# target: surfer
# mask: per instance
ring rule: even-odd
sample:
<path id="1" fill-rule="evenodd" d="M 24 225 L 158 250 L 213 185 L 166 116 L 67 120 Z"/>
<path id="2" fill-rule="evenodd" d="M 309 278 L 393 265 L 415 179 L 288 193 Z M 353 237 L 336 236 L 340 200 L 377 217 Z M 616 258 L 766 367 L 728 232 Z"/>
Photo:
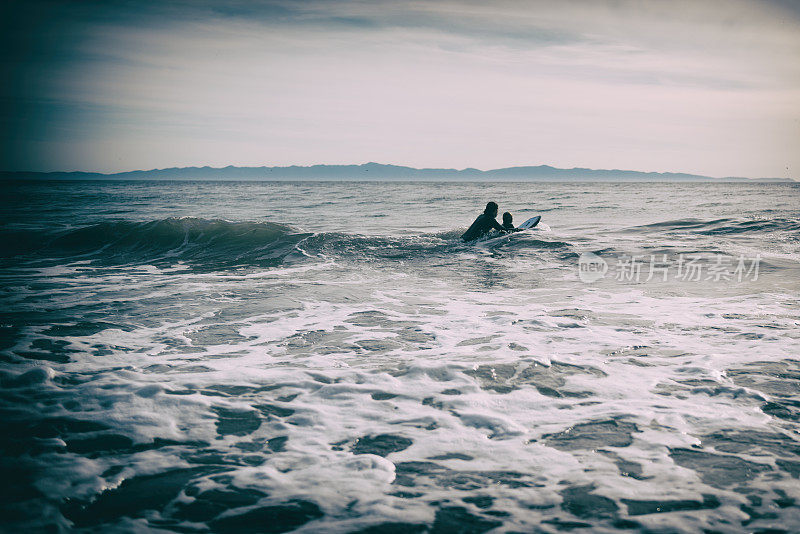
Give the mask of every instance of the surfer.
<path id="1" fill-rule="evenodd" d="M 503 221 L 502 226 L 505 232 L 514 232 L 521 231 L 521 228 L 515 228 L 513 224 L 513 216 L 508 212 L 503 213 Z"/>
<path id="2" fill-rule="evenodd" d="M 483 213 L 479 215 L 469 228 L 461 237 L 463 241 L 471 241 L 480 237 L 495 229 L 501 232 L 505 232 L 504 228 L 496 220 L 498 212 L 498 206 L 494 201 L 489 201 Z"/>

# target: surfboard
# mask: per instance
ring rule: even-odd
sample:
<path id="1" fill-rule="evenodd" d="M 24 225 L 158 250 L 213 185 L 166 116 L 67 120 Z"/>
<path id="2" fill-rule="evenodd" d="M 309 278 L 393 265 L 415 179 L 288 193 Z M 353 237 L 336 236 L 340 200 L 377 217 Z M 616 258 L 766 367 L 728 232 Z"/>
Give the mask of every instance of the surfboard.
<path id="1" fill-rule="evenodd" d="M 540 222 L 541 216 L 536 216 L 527 220 L 520 225 L 519 224 L 518 228 L 523 229 L 529 229 L 533 228 Z"/>

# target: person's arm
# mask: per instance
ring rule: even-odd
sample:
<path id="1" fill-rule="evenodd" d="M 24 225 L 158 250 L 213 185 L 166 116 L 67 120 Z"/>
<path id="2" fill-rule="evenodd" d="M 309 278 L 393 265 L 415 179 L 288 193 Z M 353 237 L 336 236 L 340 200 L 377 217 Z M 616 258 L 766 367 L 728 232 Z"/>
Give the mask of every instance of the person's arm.
<path id="1" fill-rule="evenodd" d="M 498 223 L 496 219 L 491 219 L 491 222 L 492 228 L 496 229 L 502 232 L 504 232 L 507 230 L 499 223 Z"/>

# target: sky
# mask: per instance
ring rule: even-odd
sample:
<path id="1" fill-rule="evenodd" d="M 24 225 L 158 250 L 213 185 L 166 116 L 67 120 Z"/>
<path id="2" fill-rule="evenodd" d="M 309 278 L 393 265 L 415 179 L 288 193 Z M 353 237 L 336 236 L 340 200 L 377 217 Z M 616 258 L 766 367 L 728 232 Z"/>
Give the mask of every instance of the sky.
<path id="1" fill-rule="evenodd" d="M 175 2 L 5 0 L 0 8 L 0 137 L 0 170 L 108 172 L 186 166 L 237 166 L 383 163 L 423 167 L 488 169 L 522 165 L 687 172 L 713 176 L 800 177 L 800 2 L 792 0 L 700 0 L 426 1 L 280 0 L 223 2 L 207 0 Z"/>

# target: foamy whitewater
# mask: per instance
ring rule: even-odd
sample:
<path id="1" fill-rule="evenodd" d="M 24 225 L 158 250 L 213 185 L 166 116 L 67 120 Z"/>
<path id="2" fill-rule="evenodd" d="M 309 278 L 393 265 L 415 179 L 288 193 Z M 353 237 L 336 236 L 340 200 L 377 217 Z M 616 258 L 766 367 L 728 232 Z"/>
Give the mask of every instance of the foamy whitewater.
<path id="1" fill-rule="evenodd" d="M 3 184 L 0 217 L 0 365 L 1 531 L 346 532 L 800 532 L 800 184 L 714 184 L 61 182 Z M 542 214 L 536 230 L 464 244 L 458 238 L 491 199 L 517 223 Z"/>

